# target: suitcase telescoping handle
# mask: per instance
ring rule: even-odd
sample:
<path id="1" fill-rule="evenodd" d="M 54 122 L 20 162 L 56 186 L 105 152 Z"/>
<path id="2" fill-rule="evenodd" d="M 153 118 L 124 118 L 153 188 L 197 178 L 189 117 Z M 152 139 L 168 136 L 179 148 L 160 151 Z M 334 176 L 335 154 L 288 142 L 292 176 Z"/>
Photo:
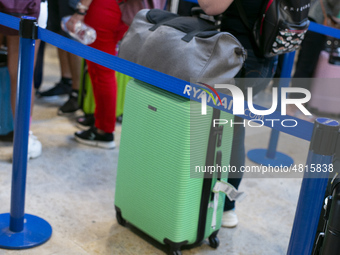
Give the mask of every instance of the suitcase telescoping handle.
<path id="1" fill-rule="evenodd" d="M 204 239 L 208 208 L 214 207 L 214 211 L 212 217 L 212 228 L 215 229 L 216 225 L 219 191 L 213 191 L 212 187 L 213 185 L 212 181 L 213 173 L 207 170 L 204 175 L 203 186 L 202 188 L 200 209 L 196 242 L 193 244 L 198 244 Z M 214 119 L 220 119 L 220 110 L 213 108 L 213 113 L 209 135 L 207 153 L 205 165 L 208 166 L 212 166 L 218 163 L 221 167 L 222 161 L 222 151 L 215 149 L 222 146 L 222 136 L 223 128 L 218 125 L 214 125 Z M 217 177 L 217 182 L 221 182 L 221 172 Z M 234 188 L 237 194 L 237 190 Z M 214 186 L 219 185 L 218 183 Z M 212 201 L 212 203 L 209 202 Z"/>
<path id="2" fill-rule="evenodd" d="M 313 253 L 313 255 L 334 255 L 339 254 L 340 244 L 340 222 L 339 218 L 340 208 L 340 178 L 338 172 L 331 183 L 331 196 L 328 197 L 328 201 L 326 205 L 326 209 L 324 217 L 326 223 L 324 227 L 324 231 L 319 234 Z M 333 164 L 336 165 L 334 161 L 333 160 Z M 339 169 L 336 170 L 339 171 Z"/>
<path id="3" fill-rule="evenodd" d="M 204 175 L 202 191 L 201 196 L 202 200 L 201 198 L 199 217 L 197 233 L 197 238 L 195 244 L 199 244 L 203 240 L 204 240 L 206 224 L 208 212 L 208 208 L 210 207 L 210 201 L 214 199 L 215 196 L 212 197 L 212 194 L 215 195 L 212 191 L 212 173 L 210 171 L 206 171 Z M 208 166 L 213 166 L 215 163 L 216 144 L 218 129 L 218 125 L 214 126 L 214 119 L 220 119 L 220 110 L 213 108 L 213 111 L 211 123 L 209 135 L 205 165 Z"/>
<path id="4" fill-rule="evenodd" d="M 217 217 L 217 213 L 219 197 L 219 193 L 216 193 L 212 192 L 212 198 L 213 202 L 212 203 L 213 211 L 211 227 L 214 229 L 216 228 Z M 222 166 L 222 151 L 220 150 L 216 152 L 216 165 L 218 166 Z M 221 145 L 221 140 L 223 129 L 218 129 L 218 130 L 216 133 L 218 142 L 217 143 L 217 147 L 220 147 Z M 218 172 L 217 179 L 219 181 L 220 181 L 222 176 L 221 172 Z M 221 126 L 222 128 L 224 127 L 222 126 Z"/>

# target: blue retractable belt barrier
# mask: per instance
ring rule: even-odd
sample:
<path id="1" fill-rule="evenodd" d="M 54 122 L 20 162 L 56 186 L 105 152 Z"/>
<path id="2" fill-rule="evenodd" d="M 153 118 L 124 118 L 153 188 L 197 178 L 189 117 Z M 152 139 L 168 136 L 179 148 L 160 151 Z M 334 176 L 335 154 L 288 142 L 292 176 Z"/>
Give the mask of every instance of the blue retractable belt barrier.
<path id="1" fill-rule="evenodd" d="M 314 22 L 310 22 L 310 25 L 308 30 L 314 32 L 328 36 L 334 37 L 335 38 L 340 39 L 340 30 L 338 29 L 326 26 Z"/>
<path id="2" fill-rule="evenodd" d="M 14 128 L 13 163 L 12 178 L 11 203 L 10 214 L 0 214 L 0 248 L 15 249 L 21 249 L 34 247 L 47 241 L 50 237 L 52 233 L 52 229 L 49 223 L 42 219 L 33 215 L 25 214 L 24 210 L 25 204 L 26 175 L 27 169 L 27 162 L 28 140 L 30 116 L 33 69 L 35 38 L 32 38 L 32 34 L 36 31 L 36 19 L 29 17 L 23 17 L 20 23 L 20 27 L 19 62 L 18 87 L 18 93 L 16 105 Z"/>
<path id="3" fill-rule="evenodd" d="M 198 4 L 198 1 L 196 0 L 186 0 L 184 1 L 194 3 Z"/>

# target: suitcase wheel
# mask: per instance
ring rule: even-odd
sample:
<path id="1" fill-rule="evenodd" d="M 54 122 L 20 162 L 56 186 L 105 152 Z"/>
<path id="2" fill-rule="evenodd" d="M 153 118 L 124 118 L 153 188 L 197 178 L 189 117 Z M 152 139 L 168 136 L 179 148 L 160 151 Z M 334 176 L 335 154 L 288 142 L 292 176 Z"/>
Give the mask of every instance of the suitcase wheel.
<path id="1" fill-rule="evenodd" d="M 121 212 L 120 211 L 116 211 L 116 218 L 118 223 L 122 226 L 126 226 L 126 221 L 122 216 Z"/>
<path id="2" fill-rule="evenodd" d="M 182 255 L 182 252 L 179 250 L 173 250 L 169 252 L 169 255 Z"/>
<path id="3" fill-rule="evenodd" d="M 123 117 L 123 115 L 121 115 L 116 118 L 116 122 L 121 123 L 122 123 Z"/>
<path id="4" fill-rule="evenodd" d="M 211 235 L 209 238 L 209 243 L 210 247 L 217 249 L 216 248 L 218 247 L 220 243 L 218 237 L 215 235 Z"/>

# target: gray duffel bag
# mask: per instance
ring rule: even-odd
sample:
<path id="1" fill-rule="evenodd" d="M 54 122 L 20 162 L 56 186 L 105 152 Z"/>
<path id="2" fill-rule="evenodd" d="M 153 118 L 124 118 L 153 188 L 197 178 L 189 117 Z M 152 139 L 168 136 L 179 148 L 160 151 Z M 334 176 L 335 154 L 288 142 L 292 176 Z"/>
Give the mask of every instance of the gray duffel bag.
<path id="1" fill-rule="evenodd" d="M 246 52 L 242 45 L 232 34 L 225 32 L 217 32 L 215 26 L 207 21 L 194 17 L 185 17 L 165 11 L 157 9 L 143 9 L 137 13 L 128 31 L 120 44 L 118 56 L 127 60 L 190 82 L 205 82 L 208 78 L 210 85 L 226 83 L 230 83 L 242 67 L 246 57 Z"/>

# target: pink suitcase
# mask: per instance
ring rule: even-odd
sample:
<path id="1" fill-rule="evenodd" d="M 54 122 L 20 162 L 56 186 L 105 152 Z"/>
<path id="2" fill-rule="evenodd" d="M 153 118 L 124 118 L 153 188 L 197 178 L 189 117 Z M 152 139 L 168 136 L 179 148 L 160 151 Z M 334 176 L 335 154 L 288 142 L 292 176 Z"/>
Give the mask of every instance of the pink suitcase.
<path id="1" fill-rule="evenodd" d="M 315 110 L 319 113 L 332 114 L 340 115 L 340 65 L 331 64 L 328 62 L 329 58 L 329 53 L 323 50 L 320 54 L 317 66 L 315 70 L 314 77 L 311 83 L 311 99 L 309 103 L 309 107 L 311 110 Z"/>

